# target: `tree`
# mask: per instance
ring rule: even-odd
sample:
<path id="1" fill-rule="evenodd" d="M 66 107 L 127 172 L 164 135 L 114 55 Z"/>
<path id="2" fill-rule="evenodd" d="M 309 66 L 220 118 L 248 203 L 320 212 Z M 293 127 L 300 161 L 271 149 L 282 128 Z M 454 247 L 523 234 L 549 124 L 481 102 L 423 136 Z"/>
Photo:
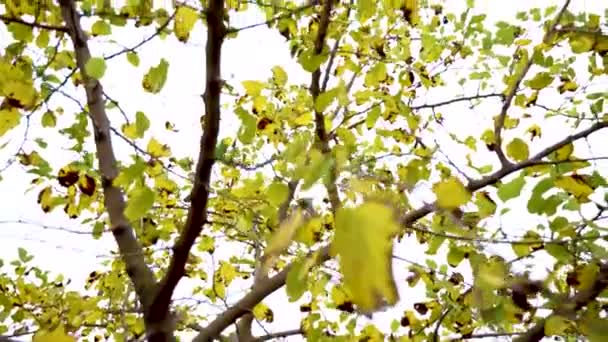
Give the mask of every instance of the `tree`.
<path id="1" fill-rule="evenodd" d="M 0 19 L 12 38 L 0 52 L 0 135 L 17 143 L 15 155 L 4 168 L 23 166 L 37 193 L 39 208 L 46 213 L 61 212 L 84 227 L 92 240 L 111 233 L 117 245 L 116 259 L 91 271 L 85 289 L 70 290 L 64 278 L 33 265 L 34 252 L 19 248 L 18 259 L 1 267 L 1 332 L 8 338 L 33 334 L 35 340 L 126 340 L 172 341 L 185 332 L 195 332 L 194 342 L 221 339 L 259 341 L 299 335 L 311 340 L 429 340 L 503 337 L 536 342 L 547 336 L 600 340 L 605 334 L 607 273 L 604 214 L 608 207 L 606 173 L 600 153 L 608 122 L 604 106 L 608 68 L 608 35 L 601 32 L 608 15 L 574 11 L 567 0 L 557 5 L 523 10 L 508 21 L 492 22 L 468 0 L 462 12 L 416 1 L 320 1 L 311 3 L 208 0 L 201 4 L 176 3 L 171 11 L 153 6 L 153 1 L 131 1 L 116 7 L 106 1 L 2 1 Z M 204 89 L 199 152 L 195 157 L 176 153 L 180 128 L 165 119 L 121 108 L 128 96 L 116 102 L 103 86 L 112 79 L 113 62 L 120 58 L 138 68 L 141 48 L 156 39 L 174 39 L 189 45 L 200 23 L 206 33 Z M 222 45 L 252 27 L 264 25 L 282 35 L 295 61 L 309 76 L 309 84 L 297 84 L 283 65 L 273 66 L 269 79 L 231 82 L 222 68 Z M 252 326 L 254 321 L 271 322 L 281 307 L 269 307 L 264 301 L 272 293 L 282 293 L 300 305 L 301 325 L 259 336 Z M 157 55 L 141 79 L 133 77 L 141 92 L 159 97 L 171 72 L 171 61 Z M 153 27 L 154 33 L 116 53 L 94 53 L 102 39 L 120 40 L 122 32 L 136 33 Z M 227 305 L 219 314 L 175 301 L 176 286 L 186 279 L 193 299 Z M 229 15 L 255 7 L 265 13 L 265 23 L 236 28 Z M 389 329 L 383 329 L 373 315 L 383 310 L 392 315 Z M 420 302 L 405 303 L 416 286 L 425 290 Z M 221 134 L 228 122 L 239 122 L 236 134 Z M 409 269 L 408 280 L 394 276 L 393 267 Z M 432 201 L 419 201 L 420 188 L 432 191 Z M 58 151 L 68 143 L 67 163 L 59 162 Z M 405 244 L 423 249 L 424 256 L 410 255 Z M 536 277 L 526 263 L 547 269 Z M 245 285 L 247 291 L 236 301 L 232 293 Z M 65 111 L 66 103 L 77 104 L 78 111 Z"/>

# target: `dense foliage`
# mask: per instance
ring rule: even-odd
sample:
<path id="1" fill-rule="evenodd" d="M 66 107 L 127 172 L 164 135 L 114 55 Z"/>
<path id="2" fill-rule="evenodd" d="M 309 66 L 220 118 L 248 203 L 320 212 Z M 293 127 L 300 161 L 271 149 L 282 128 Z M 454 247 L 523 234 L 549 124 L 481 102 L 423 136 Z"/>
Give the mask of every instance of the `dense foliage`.
<path id="1" fill-rule="evenodd" d="M 607 14 L 573 10 L 569 0 L 544 8 L 524 8 L 506 20 L 491 20 L 471 0 L 455 2 L 404 0 L 326 0 L 300 4 L 290 1 L 209 0 L 156 7 L 151 0 L 130 0 L 119 6 L 110 1 L 74 0 L 44 1 L 0 0 L 0 27 L 10 34 L 11 42 L 0 42 L 0 135 L 12 156 L 3 169 L 23 167 L 38 197 L 39 211 L 61 213 L 87 230 L 86 240 L 112 235 L 116 242 L 116 258 L 91 270 L 84 289 L 72 289 L 65 278 L 35 266 L 36 250 L 19 249 L 18 260 L 0 264 L 0 333 L 8 338 L 33 335 L 36 341 L 89 340 L 170 341 L 189 332 L 196 342 L 217 339 L 255 341 L 300 336 L 312 341 L 372 340 L 417 341 L 504 337 L 536 342 L 546 336 L 603 341 L 606 331 L 608 272 L 605 216 L 608 206 L 605 142 L 608 56 Z M 172 72 L 172 61 L 160 51 L 154 56 L 139 56 L 142 46 L 161 39 L 191 44 L 197 30 L 206 34 L 205 53 L 200 55 L 204 81 L 200 141 L 193 155 L 179 150 L 184 138 L 170 116 L 159 117 L 124 108 L 103 89 L 118 76 L 115 63 L 128 63 L 136 76 L 144 57 L 154 61 L 140 76 L 126 77 L 133 91 L 159 97 Z M 300 71 L 308 73 L 306 85 L 297 82 L 286 65 L 273 66 L 265 79 L 231 81 L 222 67 L 224 43 L 259 25 L 280 33 Z M 299 325 L 262 334 L 251 325 L 270 323 L 287 309 L 266 304 L 264 300 L 276 292 L 299 304 Z M 236 12 L 260 10 L 267 18 L 258 25 L 238 27 L 230 20 Z M 137 44 L 106 52 L 104 42 L 120 42 L 125 35 L 142 38 Z M 185 304 L 174 300 L 177 284 L 186 284 L 192 301 Z M 229 123 L 239 125 L 234 134 L 226 133 Z M 225 305 L 219 314 L 209 307 Z"/>

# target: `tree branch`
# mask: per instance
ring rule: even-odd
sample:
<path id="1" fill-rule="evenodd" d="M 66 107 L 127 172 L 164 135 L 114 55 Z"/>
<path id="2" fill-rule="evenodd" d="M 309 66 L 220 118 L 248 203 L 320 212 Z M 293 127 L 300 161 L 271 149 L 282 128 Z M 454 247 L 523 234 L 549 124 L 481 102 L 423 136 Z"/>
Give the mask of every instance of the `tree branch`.
<path id="1" fill-rule="evenodd" d="M 334 1 L 332 0 L 327 0 L 324 4 L 317 35 L 314 46 L 315 55 L 320 55 L 323 51 L 324 46 Z M 325 126 L 325 118 L 322 112 L 315 110 L 315 129 L 318 143 L 322 153 L 327 157 L 331 155 L 331 150 L 329 146 L 330 137 Z M 337 175 L 335 165 L 332 164 L 330 171 L 331 179 L 326 185 L 327 190 L 333 214 L 335 214 L 341 203 L 336 183 Z M 320 82 L 321 74 L 321 65 L 312 73 L 310 91 L 314 104 L 322 91 Z M 332 64 L 335 53 L 330 56 L 328 66 Z"/>
<path id="2" fill-rule="evenodd" d="M 91 115 L 94 131 L 94 136 L 104 196 L 104 203 L 110 219 L 111 229 L 118 246 L 121 257 L 126 266 L 126 271 L 134 285 L 139 300 L 143 307 L 147 309 L 151 306 L 157 285 L 154 275 L 145 263 L 142 247 L 136 238 L 133 229 L 124 214 L 125 202 L 122 190 L 113 184 L 114 179 L 118 176 L 117 162 L 112 145 L 110 130 L 110 123 L 105 110 L 102 85 L 96 80 L 91 78 L 86 74 L 85 66 L 91 56 L 87 41 L 87 37 L 82 29 L 74 0 L 60 0 L 61 12 L 74 48 L 78 68 L 81 72 L 84 83 L 89 111 Z M 156 328 L 146 326 L 147 331 Z"/>
<path id="3" fill-rule="evenodd" d="M 62 26 L 58 26 L 41 23 L 31 22 L 26 21 L 20 18 L 5 16 L 7 15 L 0 14 L 0 21 L 7 23 L 16 23 L 20 24 L 34 28 L 50 30 L 62 32 L 68 32 L 68 27 Z"/>
<path id="4" fill-rule="evenodd" d="M 495 137 L 495 151 L 502 165 L 506 166 L 510 164 L 502 148 L 502 132 L 507 114 L 509 109 L 521 83 L 526 76 L 533 63 L 533 59 L 530 55 L 525 64 L 504 98 L 502 107 L 495 124 L 495 129 L 494 133 Z M 556 16 L 551 26 L 545 34 L 543 38 L 543 44 L 549 44 L 555 32 L 556 27 L 561 19 L 570 3 L 570 0 L 566 0 L 561 9 Z"/>
<path id="5" fill-rule="evenodd" d="M 303 334 L 303 333 L 302 329 L 292 329 L 294 330 L 289 330 L 275 333 L 271 333 L 266 335 L 255 338 L 254 342 L 261 342 L 271 340 L 278 338 L 283 338 L 291 336 L 299 335 Z"/>
<path id="6" fill-rule="evenodd" d="M 249 312 L 250 308 L 261 302 L 265 297 L 279 289 L 285 284 L 287 275 L 293 266 L 293 263 L 284 268 L 277 274 L 271 278 L 267 278 L 262 282 L 252 287 L 249 293 L 221 314 L 193 339 L 193 342 L 209 342 L 218 336 L 225 329 L 240 317 Z M 329 248 L 325 247 L 314 253 L 310 253 L 310 257 L 316 255 L 316 264 L 321 264 L 329 259 Z"/>
<path id="7" fill-rule="evenodd" d="M 211 0 L 206 17 L 207 23 L 206 70 L 206 89 L 203 97 L 205 101 L 204 130 L 200 142 L 200 148 L 193 187 L 191 195 L 191 204 L 183 231 L 173 249 L 173 257 L 150 311 L 148 320 L 153 323 L 163 321 L 168 312 L 173 291 L 184 274 L 184 269 L 191 249 L 200 234 L 207 219 L 207 205 L 209 197 L 211 172 L 215 161 L 214 155 L 220 126 L 220 100 L 222 84 L 221 75 L 221 50 L 226 32 L 223 19 L 224 9 L 224 0 Z"/>
<path id="8" fill-rule="evenodd" d="M 171 15 L 163 24 L 158 27 L 154 33 L 149 36 L 145 38 L 135 45 L 131 47 L 126 47 L 120 51 L 116 52 L 104 57 L 105 60 L 109 60 L 128 52 L 135 52 L 139 48 L 154 38 L 162 33 L 174 19 L 176 15 L 178 6 Z"/>
<path id="9" fill-rule="evenodd" d="M 590 288 L 579 292 L 568 300 L 564 301 L 555 309 L 549 317 L 554 316 L 563 316 L 567 317 L 571 316 L 597 298 L 598 295 L 608 287 L 608 263 L 600 264 L 600 269 Z M 513 341 L 516 342 L 536 342 L 541 341 L 544 336 L 545 338 L 545 327 L 546 319 L 542 319 L 534 326 L 524 334 Z"/>
<path id="10" fill-rule="evenodd" d="M 274 276 L 252 287 L 251 291 L 235 304 L 221 314 L 204 329 L 193 341 L 198 342 L 206 342 L 217 336 L 225 329 L 241 316 L 249 312 L 246 308 L 251 308 L 261 301 L 267 296 L 282 287 L 285 283 L 287 275 L 293 264 L 290 264 Z M 473 181 L 468 183 L 467 188 L 471 192 L 479 190 L 489 185 L 494 184 L 501 179 L 510 174 L 534 165 L 550 154 L 562 147 L 579 139 L 584 138 L 595 132 L 604 128 L 608 127 L 608 122 L 599 122 L 576 134 L 569 136 L 558 142 L 544 149 L 527 161 L 522 162 L 518 164 L 512 164 L 497 171 L 481 179 Z M 413 223 L 434 211 L 436 207 L 434 203 L 430 203 L 425 205 L 402 216 L 399 221 L 403 229 L 408 229 Z M 330 259 L 329 250 L 329 244 L 310 254 L 308 256 L 315 256 L 317 265 L 325 262 Z"/>
<path id="11" fill-rule="evenodd" d="M 238 322 L 237 327 L 237 334 L 239 342 L 244 342 L 255 341 L 252 332 L 252 324 L 254 317 L 250 311 Z M 287 197 L 280 207 L 278 212 L 279 222 L 279 227 L 287 218 L 288 211 L 291 203 L 295 195 L 299 181 L 290 181 L 288 185 L 289 192 Z M 254 272 L 254 278 L 253 285 L 254 287 L 268 278 L 268 276 L 265 271 L 263 265 L 267 257 L 267 255 L 256 256 L 258 264 Z M 252 307 L 247 309 L 250 310 L 254 309 Z"/>

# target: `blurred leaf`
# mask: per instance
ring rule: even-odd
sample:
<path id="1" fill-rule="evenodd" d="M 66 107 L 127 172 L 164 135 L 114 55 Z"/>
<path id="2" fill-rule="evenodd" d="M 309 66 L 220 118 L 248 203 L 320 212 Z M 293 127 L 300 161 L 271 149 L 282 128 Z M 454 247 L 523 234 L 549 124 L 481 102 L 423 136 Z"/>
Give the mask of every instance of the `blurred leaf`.
<path id="1" fill-rule="evenodd" d="M 398 293 L 392 271 L 392 252 L 393 238 L 400 229 L 394 217 L 392 209 L 384 205 L 373 202 L 367 202 L 355 208 L 340 208 L 336 216 L 336 231 L 331 247 L 331 254 L 339 256 L 340 268 L 344 277 L 344 283 L 352 295 L 352 300 L 362 312 L 373 312 L 387 304 L 392 305 L 398 301 Z"/>

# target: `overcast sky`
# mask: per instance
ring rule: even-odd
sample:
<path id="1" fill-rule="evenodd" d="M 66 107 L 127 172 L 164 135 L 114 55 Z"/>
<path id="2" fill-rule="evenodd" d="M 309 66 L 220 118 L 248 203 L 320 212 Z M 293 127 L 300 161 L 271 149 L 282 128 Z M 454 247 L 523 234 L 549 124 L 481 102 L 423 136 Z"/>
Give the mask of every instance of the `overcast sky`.
<path id="1" fill-rule="evenodd" d="M 204 91 L 204 57 L 205 33 L 202 25 L 198 25 L 187 44 L 182 44 L 171 38 L 151 41 L 140 50 L 141 64 L 139 68 L 132 67 L 123 56 L 112 60 L 102 82 L 106 93 L 117 101 L 126 112 L 131 114 L 138 110 L 144 111 L 153 122 L 152 134 L 168 141 L 178 156 L 194 156 L 198 153 L 199 119 L 204 104 L 200 96 Z M 16 257 L 16 248 L 22 246 L 35 255 L 34 263 L 45 269 L 71 277 L 73 289 L 81 288 L 88 273 L 97 268 L 99 263 L 109 258 L 109 252 L 116 248 L 110 233 L 100 240 L 94 240 L 88 236 L 45 229 L 36 224 L 86 231 L 86 227 L 79 226 L 77 221 L 67 219 L 61 209 L 49 214 L 43 214 L 36 202 L 39 189 L 24 194 L 24 189 L 29 189 L 31 180 L 17 164 L 3 172 L 0 188 L 3 200 L 0 215 L 0 257 L 6 261 Z M 223 51 L 223 76 L 235 85 L 243 80 L 266 80 L 270 75 L 270 69 L 275 65 L 280 65 L 288 72 L 290 82 L 308 84 L 310 77 L 290 57 L 288 45 L 280 35 L 262 27 L 241 32 L 238 38 L 226 42 Z M 447 116 L 446 128 L 451 132 L 466 131 L 473 135 L 488 127 L 492 116 L 499 110 L 496 103 L 490 103 L 470 111 L 466 105 L 450 107 L 450 116 L 456 110 L 462 117 Z M 516 11 L 534 7 L 544 8 L 552 4 L 562 5 L 562 1 L 544 0 L 487 1 L 477 1 L 476 11 L 484 11 L 491 20 L 510 20 Z M 170 62 L 169 77 L 164 89 L 159 95 L 149 95 L 140 90 L 140 79 L 150 66 L 157 64 L 161 56 Z M 271 331 L 298 327 L 300 315 L 296 305 L 290 311 L 281 289 L 269 303 L 275 311 L 275 323 L 269 326 Z M 65 140 L 44 130 L 55 166 L 61 166 L 75 156 L 63 150 L 67 147 Z M 112 38 L 124 46 L 131 46 L 152 33 L 154 28 L 143 29 L 115 30 Z M 516 215 L 503 215 L 502 224 L 515 226 L 522 231 L 533 225 L 535 218 L 520 215 L 526 206 L 522 201 L 520 210 L 515 209 Z M 0 167 L 10 158 L 22 135 L 21 127 L 0 138 L 0 145 L 12 137 L 8 146 L 0 151 Z M 424 263 L 423 253 L 425 249 L 410 241 L 395 248 L 395 254 Z M 543 127 L 543 139 L 534 148 L 540 149 L 569 131 L 555 122 Z M 98 37 L 91 44 L 93 55 L 100 56 L 121 50 L 120 46 Z M 79 108 L 64 96 L 56 94 L 51 104 L 65 107 L 66 116 L 59 119 L 59 126 L 68 124 L 70 115 Z M 575 0 L 570 9 L 575 11 L 583 9 L 603 14 L 605 5 L 600 0 Z M 236 28 L 263 21 L 264 17 L 259 13 L 250 11 L 235 16 L 232 22 Z M 395 310 L 400 311 L 420 297 L 412 296 L 410 288 L 402 287 L 404 301 Z M 400 314 L 392 310 L 377 317 L 380 326 L 387 328 L 393 318 L 398 318 Z M 397 279 L 403 284 L 408 264 L 397 260 L 394 268 Z M 453 89 L 455 93 L 428 94 L 427 101 L 451 98 L 462 94 L 462 89 Z M 422 187 L 414 197 L 419 203 L 433 199 L 428 188 Z M 238 122 L 222 121 L 222 131 L 225 135 L 238 129 Z M 167 133 L 162 127 L 167 119 L 175 123 L 180 133 Z M 465 165 L 466 160 L 446 143 L 446 150 L 461 165 Z M 10 41 L 10 36 L 0 24 L 0 47 Z M 34 117 L 30 134 L 35 137 L 41 130 L 38 117 Z M 126 155 L 132 151 L 123 144 L 117 143 L 120 155 Z M 115 122 L 122 119 L 118 111 L 112 111 L 109 118 Z M 463 8 L 464 1 L 449 1 L 447 7 L 456 6 Z M 447 142 L 445 133 L 437 132 L 436 139 Z M 484 154 L 481 158 L 489 158 L 488 163 L 494 163 L 494 155 Z M 606 139 L 606 135 L 597 134 L 591 141 Z M 182 284 L 180 292 L 187 294 L 187 285 Z M 67 88 L 67 92 L 74 94 L 74 88 Z M 62 146 L 53 146 L 54 141 L 60 142 Z M 78 98 L 84 98 L 80 87 Z M 16 221 L 25 221 L 34 224 L 23 224 Z M 234 300 L 241 294 L 234 292 Z M 558 106 L 561 99 L 555 99 Z M 228 254 L 234 251 L 222 251 Z"/>

